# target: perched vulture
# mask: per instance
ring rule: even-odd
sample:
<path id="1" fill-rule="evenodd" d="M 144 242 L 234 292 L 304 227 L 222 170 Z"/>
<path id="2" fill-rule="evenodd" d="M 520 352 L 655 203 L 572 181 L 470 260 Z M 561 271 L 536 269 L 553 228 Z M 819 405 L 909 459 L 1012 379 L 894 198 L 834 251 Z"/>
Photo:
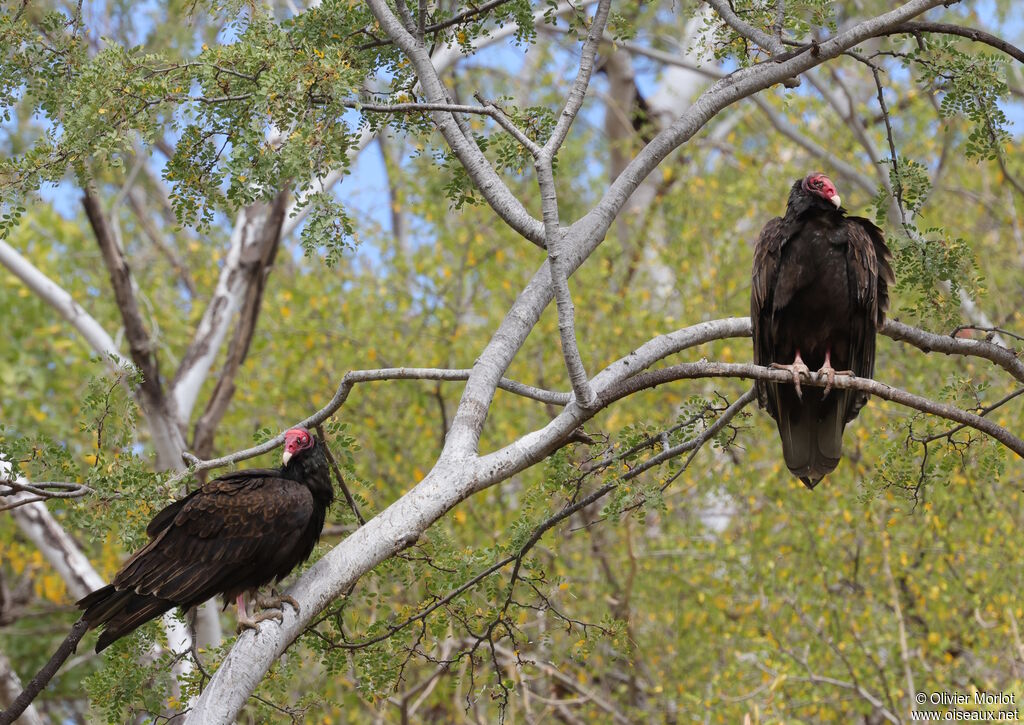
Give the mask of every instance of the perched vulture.
<path id="1" fill-rule="evenodd" d="M 890 264 L 891 256 L 880 229 L 866 218 L 847 216 L 833 182 L 822 173 L 813 173 L 793 184 L 784 217 L 771 219 L 762 230 L 754 251 L 751 302 L 754 363 L 789 370 L 793 376 L 793 385 L 756 382 L 759 402 L 776 421 L 781 438 L 787 468 L 811 489 L 839 464 L 843 431 L 867 401 L 867 394 L 849 390 L 831 391 L 836 373 L 872 377 L 874 367 L 876 330 L 883 324 L 888 304 L 888 289 L 894 278 Z M 815 370 L 827 376 L 827 387 L 801 390 L 799 376 Z"/>
<path id="2" fill-rule="evenodd" d="M 249 618 L 245 609 L 244 594 L 283 577 L 309 557 L 323 528 L 326 511 L 334 496 L 322 443 L 302 427 L 286 431 L 282 466 L 277 469 L 255 469 L 233 472 L 211 481 L 158 513 L 146 528 L 151 541 L 128 560 L 110 583 L 77 602 L 90 629 L 104 626 L 96 646 L 97 653 L 150 620 L 179 605 L 184 611 L 217 595 L 237 602 L 239 627 L 253 627 L 264 619 L 282 617 L 278 609 Z M 282 599 L 298 607 L 289 597 L 282 597 L 263 603 L 280 608 Z"/>

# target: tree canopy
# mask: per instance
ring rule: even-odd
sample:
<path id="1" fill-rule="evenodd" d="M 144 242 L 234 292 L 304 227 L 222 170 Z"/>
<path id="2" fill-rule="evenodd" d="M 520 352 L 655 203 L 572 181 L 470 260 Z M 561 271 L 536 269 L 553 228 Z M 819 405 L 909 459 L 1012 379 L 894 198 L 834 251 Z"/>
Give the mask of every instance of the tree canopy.
<path id="1" fill-rule="evenodd" d="M 1024 696 L 1020 537 L 1024 481 L 1024 287 L 1024 30 L 1012 2 L 724 2 L 337 2 L 41 2 L 0 6 L 0 318 L 0 702 L 5 708 L 62 641 L 78 615 L 73 602 L 109 580 L 158 510 L 202 481 L 234 467 L 275 465 L 284 430 L 301 423 L 317 431 L 331 450 L 339 493 L 312 561 L 288 584 L 301 609 L 236 637 L 219 603 L 164 617 L 98 655 L 81 646 L 25 714 L 25 722 L 163 721 L 380 722 L 908 722 L 914 711 L 949 709 L 935 692 Z M 790 381 L 789 373 L 752 365 L 749 312 L 752 245 L 766 220 L 782 214 L 791 183 L 814 169 L 830 174 L 850 211 L 878 221 L 895 256 L 890 320 L 879 334 L 874 379 L 836 379 L 873 397 L 845 433 L 843 462 L 811 493 L 786 471 L 772 420 L 756 407 L 752 380 Z M 962 709 L 1013 710 L 1000 698 Z"/>

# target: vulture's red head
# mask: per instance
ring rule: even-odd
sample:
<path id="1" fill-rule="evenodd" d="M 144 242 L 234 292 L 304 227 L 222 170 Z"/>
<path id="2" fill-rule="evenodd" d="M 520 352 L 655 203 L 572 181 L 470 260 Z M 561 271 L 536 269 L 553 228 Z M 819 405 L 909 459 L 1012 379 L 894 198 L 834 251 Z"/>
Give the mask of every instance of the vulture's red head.
<path id="1" fill-rule="evenodd" d="M 810 174 L 804 178 L 801 184 L 802 190 L 807 193 L 821 198 L 834 205 L 837 210 L 841 204 L 841 199 L 832 181 L 825 174 L 818 172 Z"/>
<path id="2" fill-rule="evenodd" d="M 314 439 L 307 429 L 299 427 L 288 430 L 284 436 L 284 451 L 282 455 L 282 462 L 286 465 L 295 455 L 313 447 L 314 443 Z"/>

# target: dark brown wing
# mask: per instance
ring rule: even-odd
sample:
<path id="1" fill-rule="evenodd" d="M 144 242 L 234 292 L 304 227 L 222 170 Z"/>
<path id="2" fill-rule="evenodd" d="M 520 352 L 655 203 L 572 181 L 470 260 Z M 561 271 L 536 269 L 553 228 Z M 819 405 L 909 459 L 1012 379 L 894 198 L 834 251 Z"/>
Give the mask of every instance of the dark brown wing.
<path id="1" fill-rule="evenodd" d="M 151 540 L 159 535 L 161 531 L 171 523 L 184 506 L 188 504 L 191 499 L 204 490 L 202 486 L 190 494 L 167 506 L 156 514 L 147 527 L 147 534 Z M 279 478 L 281 472 L 276 469 L 249 469 L 226 473 L 213 481 L 241 481 L 256 478 Z"/>
<path id="2" fill-rule="evenodd" d="M 855 309 L 857 313 L 851 321 L 850 364 L 853 371 L 860 377 L 872 377 L 874 369 L 876 331 L 884 322 L 889 303 L 889 287 L 895 279 L 890 265 L 891 255 L 885 242 L 882 230 L 870 221 L 861 217 L 848 217 L 846 221 L 848 276 Z M 852 420 L 867 401 L 867 394 L 857 393 L 852 399 L 845 416 L 846 423 Z"/>
<path id="3" fill-rule="evenodd" d="M 291 480 L 265 476 L 231 476 L 209 482 L 178 505 L 174 516 L 149 544 L 127 561 L 113 581 L 115 589 L 131 589 L 140 594 L 152 595 L 187 607 L 220 593 L 233 594 L 268 582 L 278 574 L 284 549 L 289 549 L 292 538 L 306 527 L 313 512 L 312 496 L 307 488 Z"/>
<path id="4" fill-rule="evenodd" d="M 125 563 L 112 583 L 77 602 L 89 627 L 106 626 L 97 644 L 97 651 L 176 605 L 186 609 L 221 593 L 229 598 L 285 575 L 309 553 L 297 544 L 314 514 L 313 496 L 305 486 L 289 479 L 278 478 L 278 471 L 242 471 L 214 480 L 158 513 L 147 530 L 153 539 Z"/>
<path id="5" fill-rule="evenodd" d="M 767 365 L 774 361 L 774 347 L 771 322 L 774 291 L 777 278 L 782 247 L 788 237 L 784 227 L 782 218 L 777 217 L 772 219 L 764 226 L 755 245 L 752 272 L 751 303 L 751 315 L 754 364 Z M 774 398 L 768 394 L 768 385 L 762 381 L 756 381 L 759 404 L 775 418 L 777 414 Z"/>

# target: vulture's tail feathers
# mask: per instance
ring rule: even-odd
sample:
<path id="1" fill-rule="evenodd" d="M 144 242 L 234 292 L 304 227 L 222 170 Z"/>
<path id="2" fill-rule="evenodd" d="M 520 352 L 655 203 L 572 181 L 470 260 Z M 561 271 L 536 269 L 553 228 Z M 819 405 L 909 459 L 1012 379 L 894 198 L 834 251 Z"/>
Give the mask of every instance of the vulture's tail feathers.
<path id="1" fill-rule="evenodd" d="M 112 585 L 108 585 L 91 593 L 76 603 L 83 611 L 82 619 L 88 623 L 90 629 L 103 626 L 104 630 L 98 640 L 94 651 L 98 653 L 120 638 L 133 631 L 146 622 L 161 615 L 175 606 L 172 602 L 149 595 L 141 595 L 129 589 L 119 591 Z"/>
<path id="2" fill-rule="evenodd" d="M 822 478 L 835 469 L 839 462 L 842 450 L 842 438 L 850 391 L 832 390 L 828 397 L 823 398 L 823 388 L 803 388 L 803 401 L 797 398 L 794 388 L 789 385 L 776 385 L 778 415 L 777 422 L 782 442 L 784 459 L 791 473 L 802 481 L 809 489 L 813 489 Z"/>

